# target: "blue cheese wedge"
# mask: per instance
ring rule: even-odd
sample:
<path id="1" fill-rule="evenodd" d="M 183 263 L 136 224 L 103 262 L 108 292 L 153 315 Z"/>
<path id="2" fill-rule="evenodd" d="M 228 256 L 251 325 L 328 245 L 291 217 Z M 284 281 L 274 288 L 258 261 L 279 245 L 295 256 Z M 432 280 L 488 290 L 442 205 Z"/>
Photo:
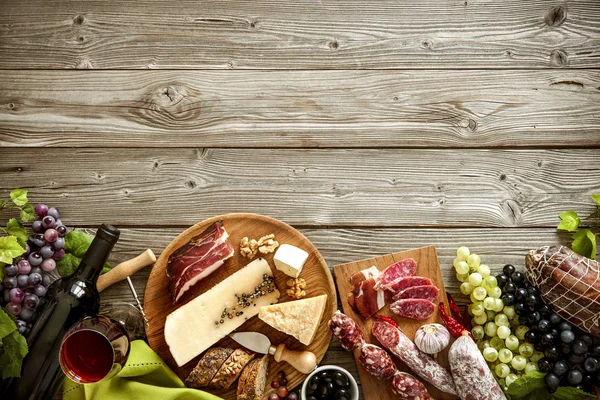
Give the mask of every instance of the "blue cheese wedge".
<path id="1" fill-rule="evenodd" d="M 327 300 L 327 294 L 309 298 L 261 307 L 259 317 L 263 321 L 278 330 L 294 337 L 307 346 L 312 342 L 324 312 Z"/>
<path id="2" fill-rule="evenodd" d="M 165 340 L 176 363 L 179 367 L 185 364 L 240 326 L 247 320 L 258 314 L 261 307 L 277 303 L 280 294 L 275 285 L 270 266 L 265 259 L 260 258 L 255 260 L 219 283 L 212 288 L 176 310 L 167 316 L 164 329 Z"/>
<path id="3" fill-rule="evenodd" d="M 294 278 L 298 277 L 308 257 L 308 253 L 300 248 L 287 244 L 281 244 L 276 252 L 274 256 L 274 262 L 277 269 L 287 275 Z"/>

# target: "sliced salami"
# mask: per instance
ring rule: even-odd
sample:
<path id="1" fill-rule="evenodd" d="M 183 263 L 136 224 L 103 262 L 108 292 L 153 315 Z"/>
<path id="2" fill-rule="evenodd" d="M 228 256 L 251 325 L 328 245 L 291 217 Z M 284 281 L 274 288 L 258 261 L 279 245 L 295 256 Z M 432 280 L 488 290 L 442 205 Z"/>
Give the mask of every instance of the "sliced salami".
<path id="1" fill-rule="evenodd" d="M 419 276 L 410 276 L 408 277 L 403 277 L 396 280 L 388 285 L 388 286 L 385 288 L 393 293 L 397 293 L 410 287 L 417 286 L 433 285 L 432 281 L 428 278 Z"/>
<path id="2" fill-rule="evenodd" d="M 397 369 L 389 354 L 381 348 L 372 344 L 364 344 L 361 349 L 361 353 L 359 357 L 359 362 L 364 369 L 376 378 L 382 380 L 386 380 L 392 377 L 397 371 Z"/>
<path id="3" fill-rule="evenodd" d="M 430 357 L 420 351 L 412 341 L 398 329 L 388 322 L 377 320 L 372 324 L 372 334 L 383 346 L 389 350 L 414 372 L 440 390 L 444 392 L 456 395 L 457 391 L 452 377 L 447 371 Z"/>
<path id="4" fill-rule="evenodd" d="M 377 279 L 377 283 L 376 288 L 386 288 L 395 281 L 403 277 L 411 276 L 415 274 L 417 268 L 417 264 L 415 260 L 411 258 L 407 258 L 390 265 L 383 270 L 379 275 Z"/>
<path id="5" fill-rule="evenodd" d="M 364 339 L 358 325 L 349 317 L 339 311 L 337 311 L 331 318 L 329 322 L 329 327 L 333 334 L 344 349 L 351 351 L 356 348 L 362 347 L 364 344 Z"/>
<path id="6" fill-rule="evenodd" d="M 433 303 L 437 302 L 437 299 L 439 294 L 439 290 L 436 286 L 432 285 L 425 285 L 421 286 L 413 286 L 405 289 L 400 292 L 393 297 L 393 300 L 408 299 L 424 299 L 429 301 Z"/>
<path id="7" fill-rule="evenodd" d="M 392 391 L 402 399 L 413 400 L 424 400 L 431 399 L 431 397 L 422 383 L 410 374 L 398 371 L 394 377 L 392 384 Z"/>
<path id="8" fill-rule="evenodd" d="M 419 320 L 424 320 L 430 317 L 435 312 L 435 304 L 428 300 L 422 299 L 415 299 L 411 298 L 409 299 L 401 299 L 396 301 L 390 305 L 390 308 L 393 313 L 399 316 Z"/>

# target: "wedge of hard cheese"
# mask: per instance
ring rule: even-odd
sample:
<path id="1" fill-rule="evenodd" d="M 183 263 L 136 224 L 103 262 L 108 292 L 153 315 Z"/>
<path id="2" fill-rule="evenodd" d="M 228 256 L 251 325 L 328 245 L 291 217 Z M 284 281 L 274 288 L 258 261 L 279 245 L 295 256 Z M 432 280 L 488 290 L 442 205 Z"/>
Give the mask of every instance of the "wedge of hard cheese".
<path id="1" fill-rule="evenodd" d="M 293 336 L 305 345 L 309 345 L 313 339 L 324 311 L 327 299 L 327 295 L 321 295 L 321 296 L 261 307 L 259 314 L 259 318 L 276 329 L 289 335 Z"/>
<path id="2" fill-rule="evenodd" d="M 225 279 L 212 288 L 176 310 L 167 316 L 164 329 L 165 340 L 176 363 L 181 366 L 188 362 L 244 323 L 248 319 L 258 314 L 260 307 L 277 303 L 280 294 L 275 285 L 271 270 L 266 260 L 259 258 Z"/>

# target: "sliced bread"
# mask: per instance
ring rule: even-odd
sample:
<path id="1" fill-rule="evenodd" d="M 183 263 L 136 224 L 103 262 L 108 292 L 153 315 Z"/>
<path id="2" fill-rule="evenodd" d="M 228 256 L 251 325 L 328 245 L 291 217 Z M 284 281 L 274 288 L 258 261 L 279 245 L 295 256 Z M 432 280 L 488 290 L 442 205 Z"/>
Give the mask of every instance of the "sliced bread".
<path id="1" fill-rule="evenodd" d="M 230 348 L 215 347 L 208 350 L 200 360 L 194 369 L 189 374 L 185 381 L 185 386 L 192 388 L 198 388 L 207 386 L 216 374 L 220 368 L 230 356 L 234 350 Z"/>
<path id="2" fill-rule="evenodd" d="M 238 381 L 237 392 L 237 400 L 261 400 L 263 396 L 267 381 L 269 360 L 270 356 L 268 355 L 263 356 L 263 357 L 251 360 L 243 370 Z"/>
<path id="3" fill-rule="evenodd" d="M 221 366 L 210 382 L 208 386 L 213 388 L 222 389 L 228 388 L 235 381 L 249 361 L 250 361 L 254 358 L 254 354 L 250 354 L 240 349 L 233 350 L 233 352 Z"/>
<path id="4" fill-rule="evenodd" d="M 319 296 L 261 307 L 259 313 L 260 319 L 274 328 L 280 331 L 295 337 L 303 344 L 308 345 L 312 342 L 318 327 L 326 305 L 327 299 L 327 294 Z"/>

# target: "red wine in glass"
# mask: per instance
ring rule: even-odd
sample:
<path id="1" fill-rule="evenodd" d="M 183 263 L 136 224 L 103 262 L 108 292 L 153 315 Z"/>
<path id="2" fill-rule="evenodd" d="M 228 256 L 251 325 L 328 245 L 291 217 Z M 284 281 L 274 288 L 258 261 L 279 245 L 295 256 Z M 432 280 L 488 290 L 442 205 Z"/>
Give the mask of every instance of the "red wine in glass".
<path id="1" fill-rule="evenodd" d="M 129 353 L 130 343 L 127 331 L 123 325 L 105 315 L 99 315 L 92 317 L 85 318 L 73 326 L 67 333 L 60 347 L 59 358 L 61 368 L 68 378 L 78 383 L 85 384 L 94 383 L 110 379 L 120 372 L 125 364 Z"/>

